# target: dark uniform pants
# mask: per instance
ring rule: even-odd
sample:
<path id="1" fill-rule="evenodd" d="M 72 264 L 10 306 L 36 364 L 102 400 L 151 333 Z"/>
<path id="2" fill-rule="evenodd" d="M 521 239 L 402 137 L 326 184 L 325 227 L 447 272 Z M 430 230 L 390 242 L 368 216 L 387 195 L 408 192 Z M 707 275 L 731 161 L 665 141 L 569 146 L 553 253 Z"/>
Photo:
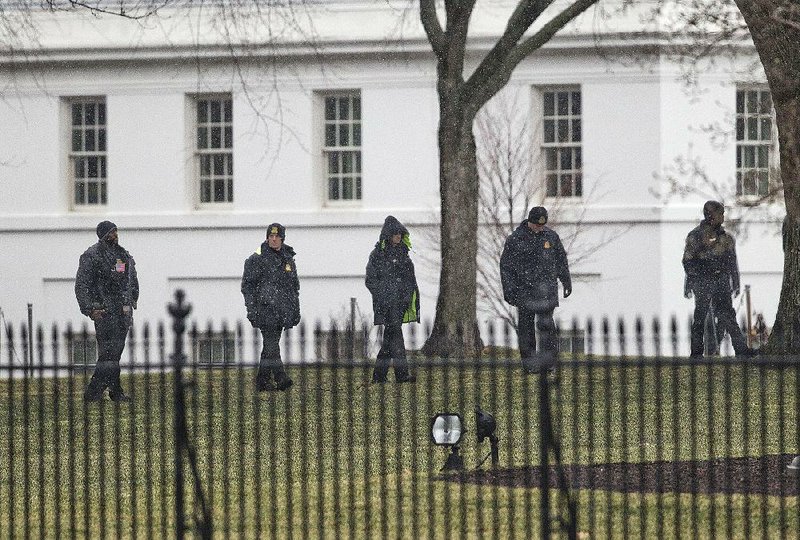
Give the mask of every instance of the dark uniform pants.
<path id="1" fill-rule="evenodd" d="M 691 356 L 703 357 L 704 348 L 703 339 L 706 319 L 709 309 L 713 304 L 714 315 L 716 316 L 719 332 L 727 332 L 730 336 L 736 354 L 744 353 L 747 349 L 746 340 L 736 321 L 735 311 L 732 306 L 731 293 L 729 283 L 729 278 L 726 274 L 722 273 L 713 277 L 700 280 L 692 286 L 695 302 L 695 308 L 691 331 Z"/>
<path id="2" fill-rule="evenodd" d="M 527 371 L 536 372 L 544 368 L 554 367 L 556 361 L 557 345 L 556 327 L 553 317 L 553 309 L 546 312 L 535 312 L 522 307 L 518 307 L 518 340 L 523 366 Z M 540 350 L 537 355 L 536 346 L 536 330 L 539 331 Z"/>
<path id="3" fill-rule="evenodd" d="M 95 322 L 95 328 L 98 353 L 97 365 L 86 390 L 86 396 L 90 398 L 99 398 L 107 387 L 112 397 L 124 394 L 120 382 L 120 359 L 125 347 L 125 342 L 131 322 L 131 317 L 122 314 L 116 315 L 108 312 Z"/>
<path id="4" fill-rule="evenodd" d="M 386 381 L 388 373 L 392 360 L 394 360 L 395 380 L 403 380 L 409 376 L 409 370 L 406 355 L 402 330 L 402 324 L 391 324 L 384 326 L 382 345 L 378 353 L 375 367 L 373 375 L 373 380 L 377 382 L 382 382 Z"/>
<path id="5" fill-rule="evenodd" d="M 279 326 L 261 327 L 262 337 L 263 341 L 257 378 L 257 383 L 266 383 L 270 380 L 270 376 L 274 377 L 276 383 L 283 381 L 287 376 L 281 359 L 280 348 L 280 340 L 283 328 Z"/>

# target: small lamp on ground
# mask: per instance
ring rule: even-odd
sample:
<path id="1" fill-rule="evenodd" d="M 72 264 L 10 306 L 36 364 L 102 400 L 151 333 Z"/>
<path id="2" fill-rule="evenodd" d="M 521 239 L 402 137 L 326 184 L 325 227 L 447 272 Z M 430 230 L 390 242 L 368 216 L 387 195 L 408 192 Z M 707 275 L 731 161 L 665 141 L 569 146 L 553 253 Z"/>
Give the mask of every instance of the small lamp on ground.
<path id="1" fill-rule="evenodd" d="M 800 473 L 800 455 L 797 455 L 787 467 L 789 470 L 795 473 Z"/>
<path id="2" fill-rule="evenodd" d="M 460 415 L 456 413 L 440 413 L 433 418 L 431 426 L 431 433 L 434 444 L 441 446 L 450 447 L 451 452 L 448 456 L 446 462 L 441 470 L 445 471 L 456 470 L 463 470 L 464 466 L 463 459 L 459 452 L 457 445 L 461 438 L 463 430 L 463 423 Z"/>
<path id="3" fill-rule="evenodd" d="M 490 454 L 493 467 L 497 467 L 499 463 L 499 438 L 495 435 L 496 425 L 496 419 L 489 413 L 476 406 L 476 431 L 478 442 L 481 443 L 488 437 L 491 449 Z M 479 466 L 485 463 L 486 457 Z"/>

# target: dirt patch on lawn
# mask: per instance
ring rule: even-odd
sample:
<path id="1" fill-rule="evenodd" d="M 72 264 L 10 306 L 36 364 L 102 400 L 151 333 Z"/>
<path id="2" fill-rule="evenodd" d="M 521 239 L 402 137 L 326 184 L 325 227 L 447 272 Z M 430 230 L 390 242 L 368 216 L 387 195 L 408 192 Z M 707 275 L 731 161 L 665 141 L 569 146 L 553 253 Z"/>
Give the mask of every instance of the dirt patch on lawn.
<path id="1" fill-rule="evenodd" d="M 786 469 L 796 455 L 784 454 L 759 457 L 723 458 L 706 461 L 693 461 L 597 464 L 593 465 L 564 465 L 560 476 L 555 466 L 549 467 L 549 484 L 551 488 L 592 489 L 629 493 L 658 493 L 735 494 L 793 496 L 800 496 L 800 473 Z M 478 470 L 438 477 L 444 480 L 491 486 L 539 488 L 543 474 L 540 466 L 513 469 Z"/>

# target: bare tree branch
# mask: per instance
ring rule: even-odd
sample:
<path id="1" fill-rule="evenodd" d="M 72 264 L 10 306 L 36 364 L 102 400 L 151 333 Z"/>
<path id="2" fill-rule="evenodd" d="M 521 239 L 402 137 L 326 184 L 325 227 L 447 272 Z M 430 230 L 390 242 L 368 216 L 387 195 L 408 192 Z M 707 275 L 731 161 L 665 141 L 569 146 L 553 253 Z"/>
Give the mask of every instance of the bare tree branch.
<path id="1" fill-rule="evenodd" d="M 420 19 L 434 53 L 439 58 L 443 58 L 445 50 L 444 33 L 436 12 L 435 0 L 420 0 Z"/>
<path id="2" fill-rule="evenodd" d="M 163 8 L 170 4 L 178 3 L 174 0 L 53 0 L 44 0 L 43 5 L 52 11 L 65 11 L 75 9 L 85 9 L 94 15 L 107 14 L 134 20 L 142 20 L 154 16 Z"/>
<path id="3" fill-rule="evenodd" d="M 480 76 L 472 81 L 470 93 L 473 97 L 473 101 L 480 104 L 484 103 L 506 85 L 513 71 L 519 63 L 531 53 L 545 44 L 560 30 L 576 17 L 598 2 L 598 0 L 578 0 L 554 17 L 532 36 L 511 49 L 497 68 L 486 74 L 486 78 Z"/>

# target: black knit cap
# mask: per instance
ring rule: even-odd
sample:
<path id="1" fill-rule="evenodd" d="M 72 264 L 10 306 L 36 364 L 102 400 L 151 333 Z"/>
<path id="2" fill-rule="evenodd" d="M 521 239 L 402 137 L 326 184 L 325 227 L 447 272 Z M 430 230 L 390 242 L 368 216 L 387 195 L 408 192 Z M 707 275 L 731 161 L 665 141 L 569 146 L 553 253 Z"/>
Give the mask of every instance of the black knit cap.
<path id="1" fill-rule="evenodd" d="M 711 200 L 706 201 L 703 207 L 703 214 L 705 219 L 710 218 L 712 214 L 720 212 L 724 213 L 725 208 L 723 204 L 717 201 Z"/>
<path id="2" fill-rule="evenodd" d="M 279 223 L 271 223 L 267 228 L 267 237 L 272 234 L 276 234 L 283 240 L 285 240 L 285 227 Z"/>
<path id="3" fill-rule="evenodd" d="M 98 238 L 102 240 L 112 231 L 117 229 L 117 226 L 113 222 L 105 220 L 99 223 L 96 228 L 96 233 Z"/>
<path id="4" fill-rule="evenodd" d="M 531 209 L 528 216 L 528 222 L 543 225 L 547 223 L 548 219 L 548 214 L 545 208 L 540 206 L 536 206 Z"/>

